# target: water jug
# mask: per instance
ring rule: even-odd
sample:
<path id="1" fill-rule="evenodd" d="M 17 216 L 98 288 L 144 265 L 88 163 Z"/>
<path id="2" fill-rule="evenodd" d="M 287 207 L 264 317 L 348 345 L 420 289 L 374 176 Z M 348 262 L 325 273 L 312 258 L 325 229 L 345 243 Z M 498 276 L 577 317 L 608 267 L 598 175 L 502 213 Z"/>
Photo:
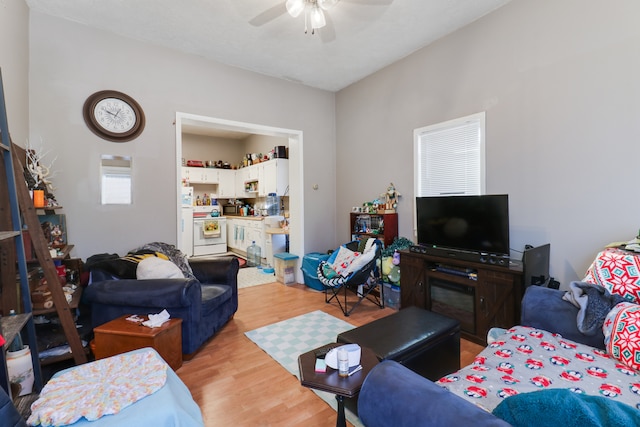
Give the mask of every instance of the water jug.
<path id="1" fill-rule="evenodd" d="M 260 246 L 256 245 L 255 241 L 252 241 L 252 243 L 247 249 L 247 267 L 261 267 L 261 250 Z"/>
<path id="2" fill-rule="evenodd" d="M 276 195 L 276 193 L 269 193 L 267 197 L 266 202 L 267 214 L 270 215 L 279 215 L 280 209 L 280 203 L 279 196 Z"/>
<path id="3" fill-rule="evenodd" d="M 9 346 L 8 351 L 15 352 L 21 351 L 23 348 L 23 342 L 21 338 L 20 332 L 18 332 L 15 337 L 13 341 L 11 342 Z M 10 310 L 10 316 L 15 316 L 16 314 L 15 310 Z"/>

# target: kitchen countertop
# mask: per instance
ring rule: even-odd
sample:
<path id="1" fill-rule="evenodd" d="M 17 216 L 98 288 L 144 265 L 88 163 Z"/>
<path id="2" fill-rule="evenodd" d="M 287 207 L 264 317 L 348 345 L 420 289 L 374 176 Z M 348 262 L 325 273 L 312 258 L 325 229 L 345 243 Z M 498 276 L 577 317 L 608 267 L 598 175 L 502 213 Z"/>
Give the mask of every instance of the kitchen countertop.
<path id="1" fill-rule="evenodd" d="M 268 234 L 283 234 L 287 235 L 289 234 L 289 230 L 287 228 L 286 230 L 282 228 L 269 228 L 264 231 Z"/>
<path id="2" fill-rule="evenodd" d="M 247 219 L 248 220 L 261 221 L 268 217 L 256 216 L 246 216 L 238 215 L 226 214 L 225 216 L 229 218 Z"/>

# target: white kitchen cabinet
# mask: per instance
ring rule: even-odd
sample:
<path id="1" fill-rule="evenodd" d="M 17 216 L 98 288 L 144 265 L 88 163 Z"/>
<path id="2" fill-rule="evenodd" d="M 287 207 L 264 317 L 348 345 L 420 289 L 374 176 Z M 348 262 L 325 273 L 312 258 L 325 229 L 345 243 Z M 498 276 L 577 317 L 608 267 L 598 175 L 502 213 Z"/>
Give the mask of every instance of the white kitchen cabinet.
<path id="1" fill-rule="evenodd" d="M 249 232 L 248 232 L 246 237 L 248 237 L 247 241 L 248 245 L 247 246 L 254 242 L 261 248 L 261 257 L 265 258 L 266 254 L 265 245 L 265 237 L 264 220 L 256 221 L 249 220 L 248 228 Z"/>
<path id="2" fill-rule="evenodd" d="M 259 186 L 260 196 L 266 196 L 271 193 L 276 193 L 279 197 L 286 194 L 289 183 L 288 178 L 289 174 L 288 163 L 288 159 L 274 159 L 260 164 L 258 164 L 263 166 L 263 172 L 262 172 Z"/>
<path id="3" fill-rule="evenodd" d="M 241 169 L 242 196 L 237 194 L 237 197 L 242 197 L 249 198 L 258 196 L 259 187 L 259 183 L 258 176 L 259 165 L 253 165 Z"/>
<path id="4" fill-rule="evenodd" d="M 218 173 L 218 169 L 212 168 L 186 167 L 182 167 L 182 178 L 191 183 L 217 184 L 219 182 Z"/>
<path id="5" fill-rule="evenodd" d="M 238 220 L 234 218 L 227 217 L 227 222 L 228 234 L 227 243 L 228 247 L 232 249 L 243 250 L 242 248 L 244 241 L 244 229 L 242 224 L 240 224 Z"/>
<path id="6" fill-rule="evenodd" d="M 265 192 L 265 173 L 266 165 L 271 162 L 262 162 L 259 164 L 255 166 L 257 166 L 258 178 L 258 196 L 263 197 L 267 196 L 268 193 Z"/>
<path id="7" fill-rule="evenodd" d="M 218 198 L 236 198 L 236 177 L 237 171 L 228 169 L 218 169 L 219 175 Z"/>
<path id="8" fill-rule="evenodd" d="M 229 248 L 244 252 L 245 253 L 254 240 L 261 249 L 261 255 L 264 259 L 266 255 L 266 241 L 265 224 L 262 219 L 254 219 L 232 218 L 228 217 L 227 222 L 227 244 Z"/>
<path id="9" fill-rule="evenodd" d="M 243 198 L 247 197 L 245 194 L 244 180 L 245 168 L 241 168 L 243 169 L 236 170 L 235 181 L 235 197 L 238 198 Z"/>
<path id="10" fill-rule="evenodd" d="M 289 183 L 288 178 L 289 172 L 288 159 L 273 159 L 268 161 L 242 168 L 236 171 L 235 197 L 240 198 L 267 197 L 269 193 L 275 193 L 280 196 L 284 196 L 287 191 Z"/>
<path id="11" fill-rule="evenodd" d="M 231 217 L 226 217 L 227 219 L 226 223 L 227 227 L 227 245 L 229 249 L 235 248 L 235 221 L 236 220 Z"/>

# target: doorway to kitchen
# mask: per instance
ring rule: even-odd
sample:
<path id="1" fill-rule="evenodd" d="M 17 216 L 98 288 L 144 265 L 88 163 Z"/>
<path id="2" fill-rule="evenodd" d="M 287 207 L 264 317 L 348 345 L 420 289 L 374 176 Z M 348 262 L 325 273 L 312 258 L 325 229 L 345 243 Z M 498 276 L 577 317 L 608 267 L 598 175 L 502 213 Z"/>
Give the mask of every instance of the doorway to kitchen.
<path id="1" fill-rule="evenodd" d="M 288 142 L 289 174 L 289 210 L 291 221 L 289 227 L 289 238 L 290 252 L 299 255 L 301 260 L 305 252 L 304 243 L 304 222 L 303 165 L 303 135 L 301 131 L 228 120 L 180 112 L 176 112 L 176 200 L 180 201 L 182 191 L 181 184 L 182 150 L 183 134 L 187 131 L 191 133 L 195 131 L 204 134 L 209 130 L 212 134 L 222 132 L 234 132 L 287 138 Z M 176 204 L 177 214 L 176 241 L 180 243 L 182 230 L 180 202 Z M 304 281 L 301 270 L 296 268 L 296 281 L 300 283 Z"/>

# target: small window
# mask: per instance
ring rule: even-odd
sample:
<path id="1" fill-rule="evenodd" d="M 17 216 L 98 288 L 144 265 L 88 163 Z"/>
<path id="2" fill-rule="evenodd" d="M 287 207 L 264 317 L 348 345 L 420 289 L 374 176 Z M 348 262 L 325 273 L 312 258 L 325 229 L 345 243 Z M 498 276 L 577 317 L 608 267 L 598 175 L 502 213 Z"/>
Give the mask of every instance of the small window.
<path id="1" fill-rule="evenodd" d="M 101 202 L 103 205 L 112 204 L 132 204 L 132 159 L 128 156 L 123 156 L 101 155 Z"/>
<path id="2" fill-rule="evenodd" d="M 484 194 L 485 190 L 485 113 L 481 112 L 473 115 L 421 128 L 414 130 L 414 184 L 416 197 L 468 195 L 475 195 Z"/>

